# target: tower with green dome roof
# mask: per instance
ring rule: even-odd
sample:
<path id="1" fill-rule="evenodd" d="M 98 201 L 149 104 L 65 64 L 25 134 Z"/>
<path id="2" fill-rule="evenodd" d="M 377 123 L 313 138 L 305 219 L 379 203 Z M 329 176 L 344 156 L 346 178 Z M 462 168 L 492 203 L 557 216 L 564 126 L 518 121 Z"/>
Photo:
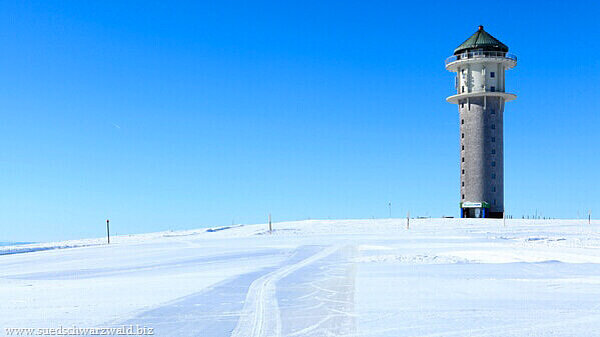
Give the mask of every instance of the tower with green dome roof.
<path id="1" fill-rule="evenodd" d="M 478 30 L 470 37 L 454 50 L 454 54 L 445 60 L 446 70 L 456 73 L 455 85 L 457 93 L 447 98 L 448 102 L 458 105 L 460 124 L 460 199 L 461 217 L 470 218 L 502 218 L 504 214 L 503 117 L 505 102 L 516 99 L 516 95 L 505 91 L 505 70 L 515 68 L 517 61 L 516 56 L 508 53 L 508 47 L 484 30 L 482 25 Z"/>

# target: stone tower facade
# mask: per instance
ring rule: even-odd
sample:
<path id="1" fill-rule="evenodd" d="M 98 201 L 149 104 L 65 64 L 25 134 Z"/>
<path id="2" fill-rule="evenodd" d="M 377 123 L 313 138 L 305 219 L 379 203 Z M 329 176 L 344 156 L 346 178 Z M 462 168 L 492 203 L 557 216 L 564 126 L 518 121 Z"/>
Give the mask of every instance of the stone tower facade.
<path id="1" fill-rule="evenodd" d="M 479 30 L 456 49 L 453 56 L 446 59 L 446 70 L 456 73 L 456 94 L 447 98 L 448 102 L 458 105 L 460 126 L 460 199 L 461 217 L 475 218 L 502 218 L 504 214 L 503 116 L 505 102 L 516 99 L 516 95 L 505 92 L 505 70 L 516 67 L 517 57 L 508 53 L 508 47 L 483 30 L 483 26 L 479 26 Z"/>

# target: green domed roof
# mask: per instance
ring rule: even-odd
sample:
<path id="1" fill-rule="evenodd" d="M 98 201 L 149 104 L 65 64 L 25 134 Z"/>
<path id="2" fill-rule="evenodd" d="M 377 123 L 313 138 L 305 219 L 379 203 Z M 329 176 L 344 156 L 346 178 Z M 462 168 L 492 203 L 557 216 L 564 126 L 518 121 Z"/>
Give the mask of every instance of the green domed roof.
<path id="1" fill-rule="evenodd" d="M 454 54 L 456 55 L 470 50 L 477 49 L 482 49 L 486 51 L 497 51 L 508 52 L 508 47 L 485 31 L 481 25 L 478 30 L 469 38 L 458 47 L 455 49 Z"/>

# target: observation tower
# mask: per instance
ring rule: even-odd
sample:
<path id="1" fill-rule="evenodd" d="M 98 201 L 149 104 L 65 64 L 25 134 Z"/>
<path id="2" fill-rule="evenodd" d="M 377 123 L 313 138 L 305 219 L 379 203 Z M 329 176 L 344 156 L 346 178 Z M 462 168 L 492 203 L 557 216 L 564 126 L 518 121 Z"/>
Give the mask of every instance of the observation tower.
<path id="1" fill-rule="evenodd" d="M 456 73 L 455 83 L 457 94 L 448 97 L 446 101 L 458 105 L 460 122 L 460 198 L 461 218 L 502 218 L 504 214 L 504 176 L 503 153 L 503 116 L 505 102 L 516 100 L 516 95 L 505 91 L 505 70 L 515 68 L 517 61 L 516 56 L 508 53 L 509 48 L 484 30 L 482 25 L 478 30 L 469 38 L 454 50 L 454 54 L 445 61 L 446 70 Z"/>

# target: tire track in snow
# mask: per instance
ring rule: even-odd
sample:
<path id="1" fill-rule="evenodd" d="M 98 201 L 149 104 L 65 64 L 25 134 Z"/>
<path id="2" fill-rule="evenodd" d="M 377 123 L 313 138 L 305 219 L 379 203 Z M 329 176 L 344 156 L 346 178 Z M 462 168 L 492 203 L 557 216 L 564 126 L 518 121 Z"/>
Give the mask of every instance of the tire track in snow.
<path id="1" fill-rule="evenodd" d="M 319 252 L 303 260 L 294 264 L 285 266 L 277 270 L 259 278 L 252 283 L 247 294 L 244 307 L 239 321 L 231 336 L 234 337 L 246 337 L 281 336 L 281 320 L 278 302 L 276 296 L 276 283 L 280 280 L 296 271 L 332 254 L 340 248 L 335 246 L 326 248 Z"/>

